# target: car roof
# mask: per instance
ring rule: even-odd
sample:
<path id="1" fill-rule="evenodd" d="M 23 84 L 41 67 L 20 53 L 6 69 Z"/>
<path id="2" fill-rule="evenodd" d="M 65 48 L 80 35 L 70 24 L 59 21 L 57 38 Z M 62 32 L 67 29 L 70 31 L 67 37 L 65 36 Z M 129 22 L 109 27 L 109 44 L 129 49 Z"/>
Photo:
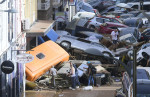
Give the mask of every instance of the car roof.
<path id="1" fill-rule="evenodd" d="M 133 34 L 137 28 L 135 27 L 129 27 L 125 28 L 119 28 L 120 32 L 120 36 L 124 35 L 128 33 L 132 33 Z"/>

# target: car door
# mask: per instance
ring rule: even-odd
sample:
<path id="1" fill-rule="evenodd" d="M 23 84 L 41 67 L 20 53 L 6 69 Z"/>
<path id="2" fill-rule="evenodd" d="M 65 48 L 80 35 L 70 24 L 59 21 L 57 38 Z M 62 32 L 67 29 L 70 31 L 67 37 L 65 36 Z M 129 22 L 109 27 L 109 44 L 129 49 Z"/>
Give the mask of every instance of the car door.
<path id="1" fill-rule="evenodd" d="M 90 46 L 91 48 L 91 43 L 90 45 L 91 42 L 87 40 L 81 38 L 77 38 L 79 39 L 75 40 L 75 42 L 73 43 L 75 47 L 76 48 L 84 51 L 85 50 L 89 48 Z"/>
<path id="2" fill-rule="evenodd" d="M 104 18 L 95 18 L 95 22 L 96 20 L 95 25 L 95 26 L 99 26 L 104 22 L 103 19 Z"/>

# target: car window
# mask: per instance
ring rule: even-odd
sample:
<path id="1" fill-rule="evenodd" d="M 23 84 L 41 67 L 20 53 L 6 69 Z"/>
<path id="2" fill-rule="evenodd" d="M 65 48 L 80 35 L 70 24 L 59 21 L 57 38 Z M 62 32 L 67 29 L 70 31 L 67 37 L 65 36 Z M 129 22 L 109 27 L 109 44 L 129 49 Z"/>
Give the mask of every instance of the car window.
<path id="1" fill-rule="evenodd" d="M 42 59 L 46 56 L 42 53 L 40 53 L 36 55 L 37 58 Z"/>
<path id="2" fill-rule="evenodd" d="M 113 30 L 117 28 L 114 27 L 108 27 L 108 28 Z"/>
<path id="3" fill-rule="evenodd" d="M 135 43 L 136 41 L 135 37 L 131 34 L 128 34 L 124 35 L 120 37 L 119 36 L 120 40 L 123 40 L 129 43 Z"/>
<path id="4" fill-rule="evenodd" d="M 137 22 L 135 22 L 131 20 L 126 20 L 125 19 L 124 24 L 129 26 L 132 27 L 136 27 L 137 26 Z"/>
<path id="5" fill-rule="evenodd" d="M 83 4 L 82 9 L 89 12 L 95 12 L 92 10 L 94 9 L 88 6 L 84 5 Z"/>
<path id="6" fill-rule="evenodd" d="M 81 12 L 78 16 L 79 18 L 81 16 Z"/>
<path id="7" fill-rule="evenodd" d="M 138 9 L 138 5 L 133 5 L 135 6 L 131 6 L 133 7 L 131 8 Z"/>
<path id="8" fill-rule="evenodd" d="M 143 10 L 150 11 L 150 6 L 149 8 L 150 5 L 143 5 Z"/>
<path id="9" fill-rule="evenodd" d="M 141 13 L 136 17 L 144 18 L 145 16 L 144 17 L 143 13 Z M 150 13 L 146 13 L 146 14 L 150 16 Z"/>
<path id="10" fill-rule="evenodd" d="M 81 38 L 76 39 L 78 40 L 86 43 L 90 43 L 92 42 Z"/>
<path id="11" fill-rule="evenodd" d="M 101 18 L 96 18 L 96 21 L 102 23 L 103 23 L 103 19 Z"/>
<path id="12" fill-rule="evenodd" d="M 108 12 L 113 11 L 115 11 L 115 8 L 112 8 L 108 10 Z"/>
<path id="13" fill-rule="evenodd" d="M 144 44 L 141 49 L 146 49 L 144 48 L 150 47 L 150 43 L 146 43 L 148 44 Z"/>
<path id="14" fill-rule="evenodd" d="M 105 22 L 110 22 L 110 20 L 108 19 L 103 19 L 105 24 Z"/>
<path id="15" fill-rule="evenodd" d="M 150 32 L 148 32 L 144 35 L 150 35 Z"/>
<path id="16" fill-rule="evenodd" d="M 135 28 L 133 35 L 136 37 L 138 37 L 138 32 Z"/>
<path id="17" fill-rule="evenodd" d="M 137 17 L 143 18 L 144 16 L 141 12 Z"/>
<path id="18" fill-rule="evenodd" d="M 114 19 L 110 19 L 110 21 L 116 23 L 120 23 L 120 22 Z"/>

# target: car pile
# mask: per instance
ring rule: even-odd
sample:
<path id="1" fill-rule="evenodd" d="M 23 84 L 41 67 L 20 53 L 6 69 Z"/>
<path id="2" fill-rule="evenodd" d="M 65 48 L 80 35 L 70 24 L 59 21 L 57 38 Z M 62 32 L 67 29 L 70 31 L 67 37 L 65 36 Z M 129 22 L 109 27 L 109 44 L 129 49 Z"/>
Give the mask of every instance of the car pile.
<path id="1" fill-rule="evenodd" d="M 77 60 L 96 60 L 100 61 L 103 66 L 106 67 L 108 66 L 109 70 L 107 71 L 111 72 L 111 75 L 115 74 L 115 76 L 119 75 L 118 71 L 119 72 L 124 72 L 122 82 L 123 88 L 118 90 L 117 91 L 116 96 L 119 95 L 123 95 L 123 97 L 132 97 L 132 90 L 133 92 L 132 85 L 133 79 L 130 75 L 132 69 L 126 64 L 130 61 L 133 61 L 133 48 L 136 48 L 137 54 L 136 60 L 138 65 L 143 66 L 143 68 L 137 68 L 137 87 L 138 97 L 149 97 L 150 94 L 145 90 L 150 88 L 145 86 L 150 84 L 149 78 L 149 74 L 150 68 L 146 67 L 147 61 L 150 57 L 150 28 L 146 25 L 149 25 L 150 20 L 149 9 L 145 7 L 150 3 L 145 1 L 143 7 L 144 11 L 140 10 L 140 6 L 135 2 L 129 3 L 120 3 L 115 5 L 114 2 L 111 2 L 107 5 L 104 1 L 98 0 L 91 0 L 87 3 L 82 1 L 77 2 L 76 7 L 76 14 L 73 16 L 71 21 L 67 23 L 65 27 L 57 27 L 53 33 L 53 35 L 47 34 L 46 37 L 37 37 L 41 45 L 46 41 L 53 40 L 56 44 L 52 47 L 51 47 L 53 54 L 55 50 L 58 57 L 64 57 L 50 66 L 45 69 L 47 71 L 53 65 L 57 66 L 59 64 L 60 73 L 65 69 L 66 71 L 66 66 L 60 67 L 63 62 L 67 60 L 68 62 L 68 54 L 70 57 L 70 59 Z M 117 43 L 117 48 L 115 52 L 114 48 L 115 48 L 111 39 L 111 32 L 115 30 L 117 28 L 119 33 Z M 33 76 L 27 76 L 28 79 L 33 80 L 37 79 L 37 78 L 44 73 L 41 70 L 41 74 L 36 75 L 37 71 Z M 37 53 L 33 56 L 38 57 L 38 59 L 42 59 L 47 56 L 41 52 Z M 27 75 L 31 72 L 37 69 L 30 70 L 31 65 L 26 64 L 27 68 L 29 69 Z M 98 5 L 103 4 L 103 6 L 107 7 L 104 11 L 99 11 L 102 10 Z M 78 66 L 81 70 L 80 65 L 82 68 L 82 63 Z M 60 51 L 64 51 L 63 55 Z M 148 95 L 148 96 L 140 96 L 142 95 Z M 39 64 L 39 68 L 41 67 Z M 49 49 L 44 48 L 47 50 Z M 140 89 L 143 88 L 143 90 Z M 137 10 L 136 8 L 137 5 Z"/>

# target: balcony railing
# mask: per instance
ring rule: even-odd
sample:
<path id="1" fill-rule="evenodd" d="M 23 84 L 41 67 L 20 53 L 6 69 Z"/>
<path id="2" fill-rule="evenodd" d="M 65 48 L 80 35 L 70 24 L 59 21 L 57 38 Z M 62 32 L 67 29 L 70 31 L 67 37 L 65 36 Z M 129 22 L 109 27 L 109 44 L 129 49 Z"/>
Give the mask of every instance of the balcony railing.
<path id="1" fill-rule="evenodd" d="M 38 10 L 48 10 L 50 7 L 50 0 L 49 0 L 44 3 L 40 3 L 38 6 Z"/>

